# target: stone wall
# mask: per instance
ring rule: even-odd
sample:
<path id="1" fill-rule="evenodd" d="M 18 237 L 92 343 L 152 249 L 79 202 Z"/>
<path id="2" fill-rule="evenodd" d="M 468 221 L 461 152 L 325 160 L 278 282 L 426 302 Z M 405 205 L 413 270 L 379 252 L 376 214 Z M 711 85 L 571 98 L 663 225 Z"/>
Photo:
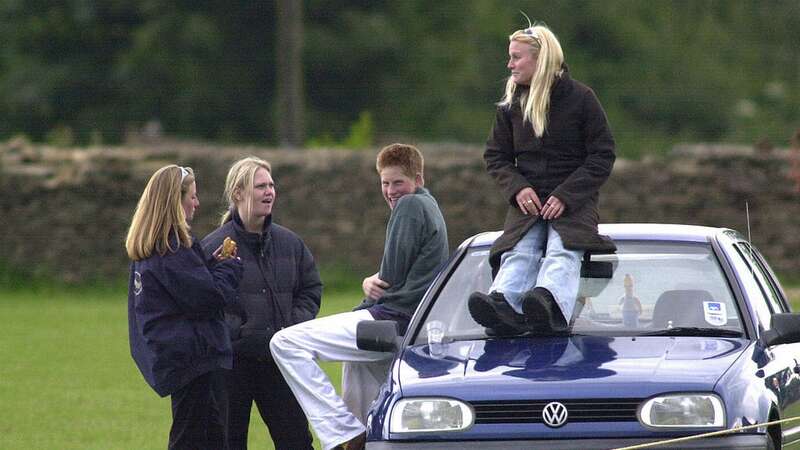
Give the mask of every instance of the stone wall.
<path id="1" fill-rule="evenodd" d="M 305 240 L 320 264 L 343 264 L 359 276 L 371 273 L 379 264 L 389 211 L 381 196 L 374 166 L 375 151 L 293 150 L 246 147 L 219 147 L 181 143 L 132 148 L 53 149 L 15 141 L 0 146 L 0 249 L 0 264 L 20 272 L 37 274 L 71 282 L 102 278 L 119 279 L 128 275 L 123 241 L 135 204 L 150 175 L 164 164 L 177 163 L 195 168 L 201 204 L 192 227 L 199 238 L 214 229 L 224 206 L 220 195 L 229 163 L 243 156 L 256 155 L 271 161 L 277 186 L 276 221 L 296 231 Z M 780 274 L 796 277 L 800 266 L 800 237 L 796 231 L 800 199 L 788 177 L 790 152 L 783 149 L 760 155 L 746 148 L 696 146 L 676 148 L 671 157 L 638 161 L 619 160 L 601 196 L 601 218 L 607 222 L 669 222 L 731 227 L 746 234 L 745 202 L 749 203 L 752 239 Z M 438 199 L 447 221 L 452 249 L 472 234 L 501 227 L 506 205 L 501 194 L 484 171 L 481 148 L 458 145 L 420 145 L 426 157 L 426 185 Z"/>

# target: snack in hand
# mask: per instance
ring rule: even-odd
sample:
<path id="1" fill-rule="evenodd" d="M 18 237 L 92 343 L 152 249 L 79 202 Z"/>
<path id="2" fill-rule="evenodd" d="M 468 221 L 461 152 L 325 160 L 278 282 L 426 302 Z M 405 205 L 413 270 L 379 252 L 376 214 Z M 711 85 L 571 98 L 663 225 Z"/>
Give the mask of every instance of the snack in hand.
<path id="1" fill-rule="evenodd" d="M 226 237 L 223 242 L 222 247 L 221 256 L 224 258 L 229 258 L 233 256 L 236 251 L 237 246 L 236 242 L 229 237 Z"/>

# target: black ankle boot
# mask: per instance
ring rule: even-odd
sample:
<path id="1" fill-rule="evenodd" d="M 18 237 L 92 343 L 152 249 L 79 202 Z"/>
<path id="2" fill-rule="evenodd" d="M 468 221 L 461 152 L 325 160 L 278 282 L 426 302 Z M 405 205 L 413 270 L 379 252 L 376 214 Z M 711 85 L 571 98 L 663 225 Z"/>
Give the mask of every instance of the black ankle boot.
<path id="1" fill-rule="evenodd" d="M 522 295 L 522 307 L 528 327 L 534 332 L 539 333 L 562 333 L 568 330 L 568 324 L 560 308 L 551 292 L 545 288 L 541 287 L 536 287 Z"/>
<path id="2" fill-rule="evenodd" d="M 487 295 L 480 292 L 475 292 L 470 295 L 468 302 L 469 311 L 475 321 L 479 324 L 487 328 L 487 334 L 492 335 L 497 335 L 518 334 L 526 331 L 525 322 L 525 318 L 522 314 L 516 313 L 506 300 L 502 293 L 494 292 Z"/>

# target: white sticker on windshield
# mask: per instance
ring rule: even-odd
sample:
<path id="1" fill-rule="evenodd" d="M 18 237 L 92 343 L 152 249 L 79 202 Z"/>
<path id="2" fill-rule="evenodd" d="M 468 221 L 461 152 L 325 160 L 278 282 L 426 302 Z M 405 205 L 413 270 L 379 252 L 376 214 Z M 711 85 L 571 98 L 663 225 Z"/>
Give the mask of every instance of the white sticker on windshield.
<path id="1" fill-rule="evenodd" d="M 705 321 L 711 325 L 720 326 L 727 324 L 726 303 L 704 301 L 703 304 Z"/>

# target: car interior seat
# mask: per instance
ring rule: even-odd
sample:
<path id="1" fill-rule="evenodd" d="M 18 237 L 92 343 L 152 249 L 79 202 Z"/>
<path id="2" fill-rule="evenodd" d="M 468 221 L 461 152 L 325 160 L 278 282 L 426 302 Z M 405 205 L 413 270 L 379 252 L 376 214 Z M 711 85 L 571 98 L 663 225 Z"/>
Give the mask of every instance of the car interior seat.
<path id="1" fill-rule="evenodd" d="M 685 290 L 669 290 L 662 293 L 657 300 L 654 307 L 651 326 L 654 328 L 667 328 L 670 321 L 673 327 L 703 327 L 708 325 L 705 319 L 703 302 L 715 300 L 707 290 L 687 289 Z"/>

